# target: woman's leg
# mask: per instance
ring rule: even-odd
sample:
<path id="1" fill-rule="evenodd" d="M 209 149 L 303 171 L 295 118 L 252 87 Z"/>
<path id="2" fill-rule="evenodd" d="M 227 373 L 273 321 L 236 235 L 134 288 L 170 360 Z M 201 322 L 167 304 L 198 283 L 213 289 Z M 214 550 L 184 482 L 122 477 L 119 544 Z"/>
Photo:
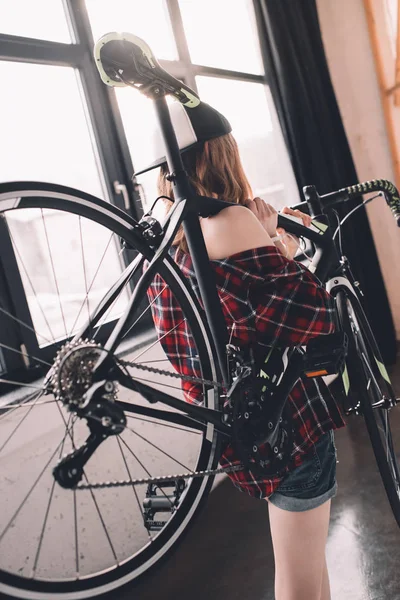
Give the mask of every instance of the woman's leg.
<path id="1" fill-rule="evenodd" d="M 325 552 L 330 516 L 330 500 L 316 508 L 302 512 L 295 512 L 283 510 L 269 502 L 270 526 L 274 550 L 275 564 L 275 592 L 276 600 L 329 600 L 329 582 L 326 569 Z"/>
<path id="2" fill-rule="evenodd" d="M 323 574 L 322 587 L 321 596 L 321 600 L 331 600 L 330 588 L 329 577 L 326 561 L 326 559 L 325 558 L 324 565 Z"/>

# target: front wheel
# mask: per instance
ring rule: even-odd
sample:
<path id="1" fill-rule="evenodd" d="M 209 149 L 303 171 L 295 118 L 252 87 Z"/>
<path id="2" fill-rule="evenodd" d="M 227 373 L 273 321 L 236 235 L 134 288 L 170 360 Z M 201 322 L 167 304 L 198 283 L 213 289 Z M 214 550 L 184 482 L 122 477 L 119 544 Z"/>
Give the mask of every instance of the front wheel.
<path id="1" fill-rule="evenodd" d="M 337 308 L 341 326 L 348 336 L 349 340 L 348 370 L 349 376 L 350 391 L 359 401 L 356 411 L 363 415 L 379 470 L 392 511 L 400 528 L 400 478 L 399 471 L 400 449 L 400 410 L 395 408 L 396 399 L 387 370 L 383 362 L 381 355 L 366 317 L 359 302 L 353 295 L 349 295 L 344 291 L 340 291 L 336 298 Z"/>

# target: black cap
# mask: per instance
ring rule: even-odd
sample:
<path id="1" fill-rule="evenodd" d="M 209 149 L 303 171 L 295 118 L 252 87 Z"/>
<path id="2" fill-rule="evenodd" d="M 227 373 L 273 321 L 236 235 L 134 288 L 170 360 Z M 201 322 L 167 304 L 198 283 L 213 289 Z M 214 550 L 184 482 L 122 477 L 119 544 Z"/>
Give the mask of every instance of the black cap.
<path id="1" fill-rule="evenodd" d="M 206 103 L 202 102 L 194 108 L 190 108 L 178 102 L 173 102 L 169 107 L 172 123 L 177 137 L 179 148 L 184 152 L 199 146 L 208 140 L 230 133 L 232 130 L 230 123 L 223 115 Z M 167 162 L 164 142 L 161 135 L 161 131 L 157 130 L 154 135 L 153 143 L 154 159 L 149 165 L 136 171 L 134 175 L 138 175 L 160 166 Z"/>

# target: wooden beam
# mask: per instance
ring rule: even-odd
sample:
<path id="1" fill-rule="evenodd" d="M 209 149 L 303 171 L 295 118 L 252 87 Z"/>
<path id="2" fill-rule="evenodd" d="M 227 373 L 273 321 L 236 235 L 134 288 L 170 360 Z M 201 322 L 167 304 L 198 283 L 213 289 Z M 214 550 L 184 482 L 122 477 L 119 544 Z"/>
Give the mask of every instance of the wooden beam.
<path id="1" fill-rule="evenodd" d="M 398 188 L 400 188 L 400 140 L 396 140 L 393 123 L 393 110 L 398 110 L 392 106 L 391 95 L 387 95 L 387 84 L 385 78 L 383 63 L 381 53 L 379 49 L 379 37 L 380 33 L 377 28 L 373 8 L 373 0 L 364 0 L 364 4 L 372 47 L 376 68 L 377 76 L 381 94 L 381 98 L 384 114 L 392 159 L 395 175 L 395 182 Z"/>

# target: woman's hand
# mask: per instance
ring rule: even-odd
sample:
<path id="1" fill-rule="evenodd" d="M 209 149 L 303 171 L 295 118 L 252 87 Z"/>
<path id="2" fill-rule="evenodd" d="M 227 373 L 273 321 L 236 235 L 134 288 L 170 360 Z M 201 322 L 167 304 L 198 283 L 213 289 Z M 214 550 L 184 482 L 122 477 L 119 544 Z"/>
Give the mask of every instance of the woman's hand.
<path id="1" fill-rule="evenodd" d="M 303 223 L 304 226 L 309 227 L 311 224 L 312 220 L 311 216 L 304 213 L 299 210 L 295 210 L 290 208 L 291 207 L 284 207 L 281 212 L 282 215 L 286 214 L 302 219 Z"/>
<path id="2" fill-rule="evenodd" d="M 284 236 L 281 241 L 283 248 L 283 252 L 287 258 L 292 259 L 294 258 L 299 248 L 299 241 L 297 237 L 292 234 L 286 234 L 285 228 L 277 228 L 277 233 Z M 300 218 L 303 222 L 303 225 L 307 227 L 311 225 L 312 220 L 310 216 L 304 213 L 299 210 L 294 210 L 288 207 L 284 207 L 281 212 L 282 215 L 286 214 Z"/>
<path id="3" fill-rule="evenodd" d="M 245 201 L 245 206 L 250 209 L 260 222 L 271 238 L 276 236 L 278 214 L 275 208 L 257 196 L 254 200 L 249 200 Z"/>

